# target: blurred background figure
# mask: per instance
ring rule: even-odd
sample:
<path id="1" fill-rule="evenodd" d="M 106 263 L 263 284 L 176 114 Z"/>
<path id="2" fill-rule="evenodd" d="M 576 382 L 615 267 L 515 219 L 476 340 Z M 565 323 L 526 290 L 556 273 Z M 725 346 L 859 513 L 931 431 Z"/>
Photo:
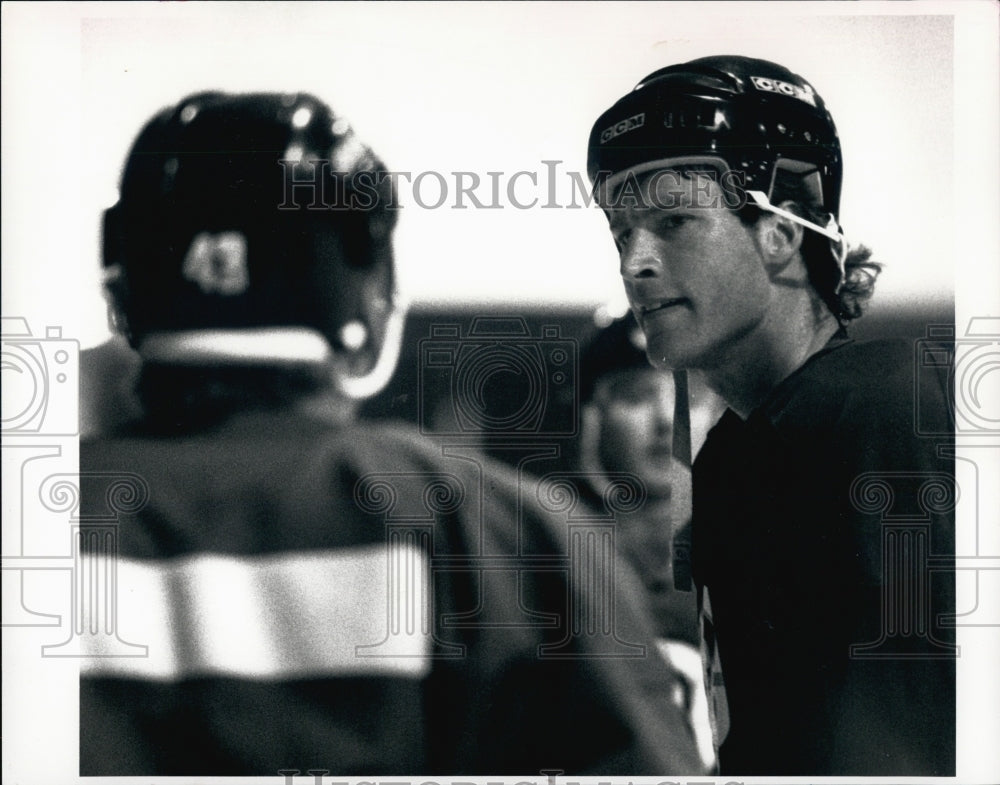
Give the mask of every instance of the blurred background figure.
<path id="1" fill-rule="evenodd" d="M 645 337 L 630 313 L 599 331 L 580 355 L 581 438 L 579 460 L 585 479 L 583 490 L 592 506 L 602 511 L 608 491 L 617 479 L 630 475 L 638 481 L 645 493 L 645 502 L 633 511 L 616 511 L 616 548 L 638 573 L 645 589 L 644 596 L 655 618 L 661 651 L 687 676 L 692 722 L 698 733 L 700 752 L 707 763 L 715 759 L 701 656 L 701 621 L 685 552 L 675 553 L 674 538 L 688 541 L 691 512 L 691 461 L 725 405 L 696 379 L 689 396 L 688 380 L 650 366 L 645 351 Z"/>
<path id="2" fill-rule="evenodd" d="M 357 403 L 379 391 L 394 370 L 404 317 L 395 292 L 393 193 L 383 165 L 345 121 L 312 95 L 200 93 L 158 113 L 142 130 L 125 165 L 119 201 L 105 216 L 104 260 L 118 328 L 138 353 L 138 418 L 125 423 L 126 408 L 96 424 L 81 447 L 82 539 L 93 574 L 113 575 L 111 606 L 85 603 L 81 629 L 116 632 L 81 636 L 80 769 L 82 775 L 267 775 L 314 770 L 339 774 L 536 774 L 541 770 L 660 775 L 704 772 L 684 709 L 675 699 L 683 677 L 655 658 L 655 637 L 628 569 L 609 575 L 597 564 L 583 580 L 568 565 L 565 523 L 546 514 L 524 477 L 467 449 L 448 454 L 410 427 L 357 419 Z M 612 598 L 614 637 L 583 634 L 571 623 L 596 617 Z M 131 505 L 116 496 L 127 485 Z"/>
<path id="3" fill-rule="evenodd" d="M 80 382 L 79 413 L 80 438 L 85 439 L 109 432 L 132 420 L 139 419 L 142 411 L 135 390 L 140 363 L 139 357 L 122 335 L 116 335 L 96 346 L 82 350 L 80 361 L 81 378 Z"/>

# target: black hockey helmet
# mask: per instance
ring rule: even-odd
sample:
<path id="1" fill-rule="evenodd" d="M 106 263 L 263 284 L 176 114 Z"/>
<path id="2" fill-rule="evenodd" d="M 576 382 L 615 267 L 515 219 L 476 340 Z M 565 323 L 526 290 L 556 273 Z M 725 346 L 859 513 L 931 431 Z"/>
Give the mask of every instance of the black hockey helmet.
<path id="1" fill-rule="evenodd" d="M 712 56 L 662 68 L 649 75 L 596 120 L 589 138 L 588 173 L 594 183 L 632 173 L 663 167 L 663 161 L 675 159 L 721 159 L 729 168 L 744 174 L 746 189 L 770 194 L 777 169 L 784 168 L 804 174 L 816 172 L 822 187 L 821 201 L 828 214 L 838 215 L 842 176 L 841 148 L 834 123 L 820 96 L 808 82 L 777 63 L 739 56 Z"/>
<path id="2" fill-rule="evenodd" d="M 847 246 L 838 224 L 842 176 L 842 160 L 839 140 L 833 119 L 816 90 L 804 78 L 773 62 L 740 56 L 726 55 L 702 58 L 663 68 L 648 75 L 631 91 L 600 116 L 591 130 L 588 147 L 588 173 L 598 192 L 608 197 L 630 175 L 682 165 L 703 166 L 739 174 L 741 194 L 752 204 L 807 226 L 830 240 L 830 256 L 839 268 L 842 283 Z M 801 177 L 813 205 L 826 214 L 821 224 L 782 210 L 770 203 L 781 172 Z"/>
<path id="3" fill-rule="evenodd" d="M 395 218 L 391 179 L 380 176 L 386 167 L 355 134 L 347 122 L 316 97 L 306 94 L 234 94 L 206 92 L 191 95 L 154 116 L 141 130 L 124 167 L 118 203 L 105 213 L 103 253 L 109 288 L 125 321 L 120 326 L 137 348 L 152 334 L 205 333 L 258 336 L 273 328 L 305 328 L 335 348 L 344 341 L 344 325 L 364 319 L 362 271 L 381 264 L 392 287 L 390 237 Z M 358 342 L 361 337 L 348 331 L 347 343 Z"/>

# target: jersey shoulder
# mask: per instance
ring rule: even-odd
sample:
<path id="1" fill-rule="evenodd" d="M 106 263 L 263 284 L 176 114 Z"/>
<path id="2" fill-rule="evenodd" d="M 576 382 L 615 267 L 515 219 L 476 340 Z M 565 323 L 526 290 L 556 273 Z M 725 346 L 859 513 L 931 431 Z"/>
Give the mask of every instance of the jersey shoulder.
<path id="1" fill-rule="evenodd" d="M 920 366 L 914 344 L 903 340 L 894 339 L 860 342 L 848 341 L 818 354 L 777 387 L 760 411 L 777 429 L 793 431 L 804 429 L 809 431 L 866 429 L 876 432 L 911 430 L 921 409 L 938 421 L 941 429 L 947 430 L 948 410 L 948 376 L 945 368 Z"/>

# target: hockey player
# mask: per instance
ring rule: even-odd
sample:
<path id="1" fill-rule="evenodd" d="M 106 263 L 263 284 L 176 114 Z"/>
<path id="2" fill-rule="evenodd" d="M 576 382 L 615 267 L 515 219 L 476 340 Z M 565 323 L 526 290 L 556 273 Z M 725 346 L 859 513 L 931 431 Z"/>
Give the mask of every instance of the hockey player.
<path id="1" fill-rule="evenodd" d="M 355 403 L 378 390 L 393 371 L 403 317 L 395 294 L 392 246 L 394 195 L 383 165 L 345 121 L 312 95 L 203 93 L 157 114 L 142 130 L 125 165 L 119 203 L 105 215 L 105 258 L 120 328 L 141 356 L 142 420 L 81 445 L 82 535 L 91 570 L 113 573 L 115 618 L 104 605 L 84 610 L 81 697 L 81 775 L 96 775 L 533 774 L 546 770 L 663 774 L 701 771 L 693 737 L 677 699 L 678 677 L 656 655 L 648 621 L 629 599 L 632 575 L 592 560 L 583 576 L 565 523 L 548 516 L 529 481 L 467 450 L 445 454 L 406 427 L 356 421 Z M 128 505 L 116 493 L 131 486 Z"/>
<path id="2" fill-rule="evenodd" d="M 641 580 L 656 623 L 661 651 L 688 679 L 688 704 L 703 759 L 711 766 L 715 755 L 699 649 L 702 643 L 696 598 L 689 577 L 673 575 L 674 539 L 690 538 L 691 494 L 690 457 L 685 453 L 689 443 L 696 454 L 711 424 L 722 414 L 718 399 L 698 383 L 689 405 L 688 379 L 650 366 L 646 357 L 644 335 L 630 313 L 600 330 L 581 353 L 580 372 L 581 433 L 579 465 L 582 470 L 585 499 L 599 512 L 605 511 L 617 482 L 634 482 L 641 502 L 617 515 L 617 551 L 634 566 Z M 715 712 L 724 724 L 724 705 Z"/>
<path id="3" fill-rule="evenodd" d="M 846 332 L 872 290 L 878 269 L 865 250 L 848 251 L 838 220 L 842 173 L 841 151 L 833 120 L 813 86 L 782 66 L 745 57 L 718 56 L 670 66 L 650 74 L 597 120 L 589 137 L 589 167 L 619 253 L 622 279 L 653 365 L 667 369 L 698 368 L 730 407 L 708 439 L 694 466 L 692 559 L 695 581 L 710 596 L 732 722 L 720 755 L 722 773 L 749 775 L 951 775 L 955 774 L 955 634 L 940 622 L 954 612 L 953 466 L 948 454 L 949 411 L 945 380 L 929 368 L 915 368 L 913 347 L 900 342 L 855 343 Z M 914 426 L 917 400 L 922 414 L 940 439 L 921 437 Z"/>

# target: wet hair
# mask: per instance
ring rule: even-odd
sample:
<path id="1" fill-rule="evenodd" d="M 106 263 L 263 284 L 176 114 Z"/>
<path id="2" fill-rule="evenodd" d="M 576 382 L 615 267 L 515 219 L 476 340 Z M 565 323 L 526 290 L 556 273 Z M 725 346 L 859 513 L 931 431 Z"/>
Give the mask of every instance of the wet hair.
<path id="1" fill-rule="evenodd" d="M 867 302 L 872 296 L 882 265 L 872 259 L 872 251 L 863 244 L 849 248 L 844 265 L 844 278 L 838 291 L 837 287 L 839 272 L 830 241 L 821 234 L 807 229 L 803 234 L 801 251 L 811 285 L 842 326 L 862 315 Z M 775 205 L 792 202 L 788 209 L 803 218 L 824 227 L 830 217 L 809 189 L 803 176 L 778 170 L 770 200 Z M 736 211 L 742 222 L 749 226 L 755 224 L 765 211 L 749 203 Z"/>

